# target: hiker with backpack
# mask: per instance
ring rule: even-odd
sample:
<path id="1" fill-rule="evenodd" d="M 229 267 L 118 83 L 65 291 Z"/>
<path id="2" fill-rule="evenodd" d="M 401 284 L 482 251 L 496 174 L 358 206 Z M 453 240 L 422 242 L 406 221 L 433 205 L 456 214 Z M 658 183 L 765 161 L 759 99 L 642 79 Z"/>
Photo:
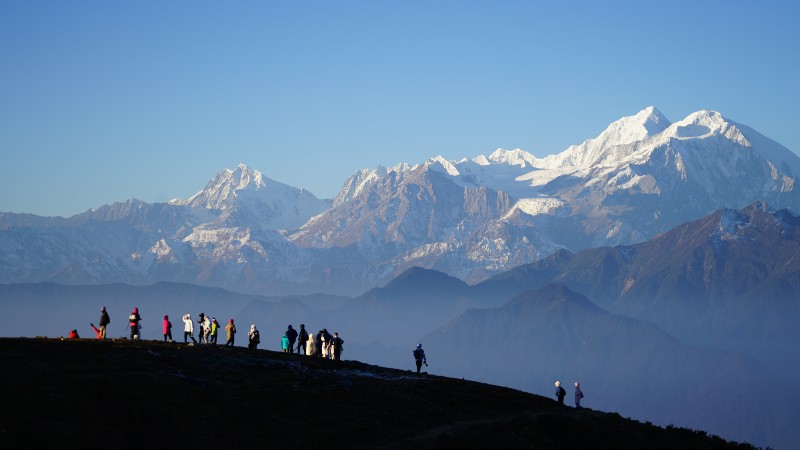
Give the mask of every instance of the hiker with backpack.
<path id="1" fill-rule="evenodd" d="M 566 392 L 562 386 L 561 385 L 560 381 L 555 381 L 555 394 L 557 398 L 559 404 L 563 405 L 564 403 L 564 397 L 566 396 Z"/>
<path id="2" fill-rule="evenodd" d="M 575 406 L 577 408 L 581 408 L 580 404 L 581 400 L 584 396 L 580 387 L 580 383 L 579 382 L 575 382 L 574 384 L 575 388 L 575 392 L 574 396 Z"/>
<path id="3" fill-rule="evenodd" d="M 255 325 L 256 324 L 251 324 L 250 332 L 249 330 L 248 335 L 248 348 L 255 350 L 260 342 L 260 334 Z"/>
<path id="4" fill-rule="evenodd" d="M 141 321 L 141 317 L 138 311 L 138 307 L 134 307 L 131 314 L 129 316 L 130 340 L 140 339 L 140 326 L 139 322 Z"/>
<path id="5" fill-rule="evenodd" d="M 197 342 L 193 336 L 193 322 L 191 318 L 191 315 L 187 313 L 183 316 L 184 328 L 184 343 L 187 343 L 187 338 L 191 338 L 193 344 L 197 344 Z"/>
<path id="6" fill-rule="evenodd" d="M 417 371 L 417 373 L 420 373 L 422 364 L 428 365 L 426 359 L 425 353 L 421 345 L 422 344 L 418 344 L 416 348 L 414 349 L 412 353 L 414 357 Z"/>
<path id="7" fill-rule="evenodd" d="M 300 324 L 300 330 L 298 334 L 298 341 L 297 350 L 299 354 L 306 353 L 307 349 L 306 348 L 308 340 L 309 342 L 309 337 L 308 333 L 305 329 L 305 324 Z"/>

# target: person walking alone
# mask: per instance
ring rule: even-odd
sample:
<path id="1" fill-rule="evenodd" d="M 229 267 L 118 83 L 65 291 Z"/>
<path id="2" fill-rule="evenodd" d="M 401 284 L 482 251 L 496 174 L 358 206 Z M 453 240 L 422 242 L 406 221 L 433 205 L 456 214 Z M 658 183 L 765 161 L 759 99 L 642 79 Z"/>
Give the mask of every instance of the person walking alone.
<path id="1" fill-rule="evenodd" d="M 426 356 L 421 344 L 418 344 L 412 353 L 414 357 L 416 366 L 417 373 L 420 373 L 422 364 L 424 364 L 427 366 Z"/>

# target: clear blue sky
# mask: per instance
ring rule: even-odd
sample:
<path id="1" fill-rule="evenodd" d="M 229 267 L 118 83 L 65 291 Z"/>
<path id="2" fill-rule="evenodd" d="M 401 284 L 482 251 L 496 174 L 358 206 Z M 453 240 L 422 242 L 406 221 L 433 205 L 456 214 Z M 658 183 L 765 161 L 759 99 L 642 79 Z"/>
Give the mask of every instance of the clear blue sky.
<path id="1" fill-rule="evenodd" d="M 359 168 L 419 162 L 440 154 L 449 159 L 488 154 L 497 148 L 521 148 L 542 157 L 595 136 L 612 121 L 653 104 L 674 122 L 699 109 L 715 109 L 800 153 L 800 32 L 798 7 L 791 2 L 718 1 L 605 2 L 333 1 L 9 1 L 0 4 L 0 211 L 69 216 L 100 205 L 133 198 L 154 202 L 193 195 L 219 170 L 244 163 L 273 179 L 309 190 L 319 197 L 334 197 L 347 177 Z"/>

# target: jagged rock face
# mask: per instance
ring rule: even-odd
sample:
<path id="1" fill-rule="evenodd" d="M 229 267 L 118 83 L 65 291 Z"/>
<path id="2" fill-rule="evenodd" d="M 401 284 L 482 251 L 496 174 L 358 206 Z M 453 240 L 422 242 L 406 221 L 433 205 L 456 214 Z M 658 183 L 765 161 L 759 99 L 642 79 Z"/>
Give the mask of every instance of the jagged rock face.
<path id="1" fill-rule="evenodd" d="M 800 159 L 787 149 L 747 127 L 728 120 L 714 111 L 700 111 L 672 124 L 653 107 L 616 121 L 597 137 L 541 159 L 521 150 L 498 150 L 490 155 L 451 162 L 439 156 L 419 165 L 361 170 L 348 179 L 334 200 L 318 200 L 311 193 L 276 182 L 245 166 L 220 172 L 195 196 L 152 206 L 136 200 L 106 206 L 66 219 L 0 213 L 0 282 L 55 280 L 74 283 L 186 281 L 250 291 L 358 293 L 383 283 L 412 265 L 435 269 L 473 283 L 564 249 L 575 252 L 604 245 L 627 245 L 643 241 L 720 208 L 739 208 L 762 199 L 773 207 L 800 212 L 800 194 L 795 186 L 800 169 Z"/>

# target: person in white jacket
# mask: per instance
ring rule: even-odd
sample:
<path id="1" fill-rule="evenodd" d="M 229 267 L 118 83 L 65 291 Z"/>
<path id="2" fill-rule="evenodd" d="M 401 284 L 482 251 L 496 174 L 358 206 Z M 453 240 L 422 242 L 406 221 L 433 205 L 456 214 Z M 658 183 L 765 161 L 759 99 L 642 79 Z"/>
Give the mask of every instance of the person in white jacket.
<path id="1" fill-rule="evenodd" d="M 211 343 L 211 337 L 210 339 L 211 331 L 211 320 L 210 320 L 208 315 L 204 315 L 203 330 L 203 339 L 205 344 Z"/>
<path id="2" fill-rule="evenodd" d="M 187 337 L 191 339 L 194 344 L 197 344 L 197 342 L 193 336 L 193 323 L 190 314 L 186 314 L 183 316 L 184 328 L 184 343 L 187 343 Z"/>

